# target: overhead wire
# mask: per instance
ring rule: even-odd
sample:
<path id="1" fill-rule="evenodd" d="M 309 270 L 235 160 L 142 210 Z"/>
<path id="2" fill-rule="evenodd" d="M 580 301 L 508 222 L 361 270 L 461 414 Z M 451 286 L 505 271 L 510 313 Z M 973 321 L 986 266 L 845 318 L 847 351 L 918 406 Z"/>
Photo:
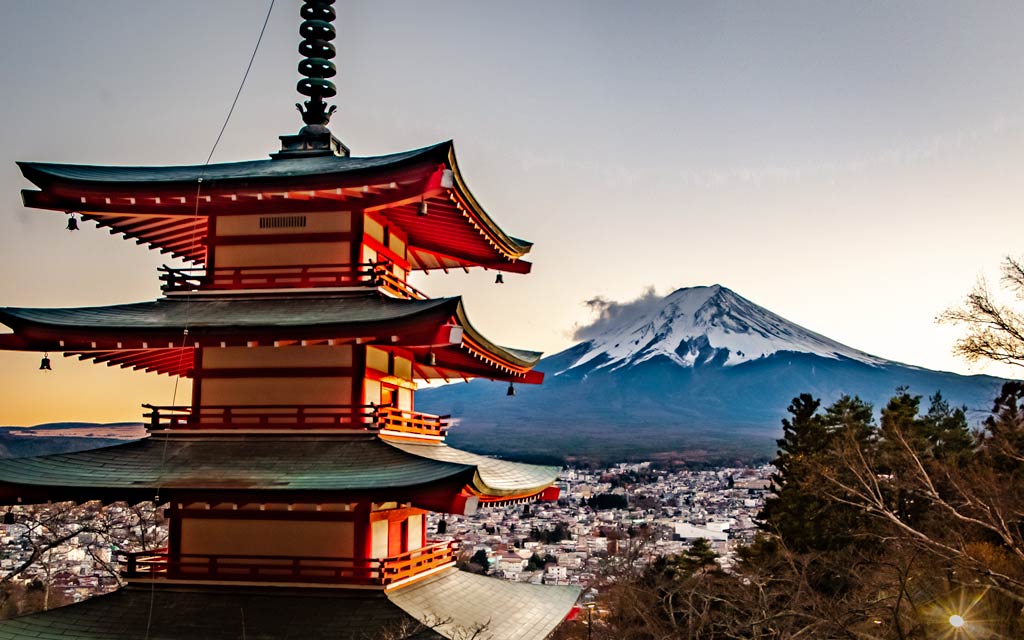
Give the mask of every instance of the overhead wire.
<path id="1" fill-rule="evenodd" d="M 195 203 L 192 218 L 192 228 L 189 246 L 194 248 L 198 227 L 199 210 L 203 181 L 208 167 L 232 117 L 252 68 L 267 28 L 276 0 L 270 0 L 266 14 L 255 45 L 238 88 L 231 103 L 230 107 L 216 138 L 203 164 L 196 184 Z M 189 337 L 189 331 L 191 316 L 191 292 L 187 291 L 185 297 L 185 317 L 177 365 L 172 374 L 174 381 L 171 406 L 175 406 L 181 374 L 181 370 Z M 157 484 L 154 499 L 154 507 L 159 508 L 159 496 L 162 486 L 169 439 L 165 437 L 157 477 Z M 155 581 L 151 575 L 150 601 L 145 634 L 145 640 L 150 639 L 155 598 Z M 243 619 L 243 638 L 244 636 L 244 617 Z M 151 411 L 157 411 L 154 407 Z"/>

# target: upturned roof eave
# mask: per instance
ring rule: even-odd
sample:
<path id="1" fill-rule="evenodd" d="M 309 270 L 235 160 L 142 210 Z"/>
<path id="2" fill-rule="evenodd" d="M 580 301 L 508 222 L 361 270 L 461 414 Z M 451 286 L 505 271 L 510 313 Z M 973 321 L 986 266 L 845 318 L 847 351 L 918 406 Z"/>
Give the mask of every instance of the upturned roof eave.
<path id="1" fill-rule="evenodd" d="M 471 192 L 458 166 L 452 140 L 402 153 L 352 158 L 330 156 L 249 161 L 211 165 L 145 166 L 112 166 L 63 164 L 17 161 L 22 174 L 42 191 L 22 191 L 26 206 L 58 210 L 79 211 L 81 196 L 138 196 L 143 194 L 186 193 L 193 189 L 202 176 L 204 193 L 208 195 L 257 187 L 276 190 L 311 190 L 352 186 L 377 180 L 391 181 L 392 174 L 424 165 L 444 166 L 451 169 L 454 178 L 452 187 L 484 234 L 496 246 L 498 255 L 513 264 L 531 251 L 532 243 L 508 234 L 494 221 Z"/>
<path id="2" fill-rule="evenodd" d="M 507 234 L 500 228 L 483 208 L 470 190 L 460 169 L 455 154 L 454 143 L 449 142 L 447 157 L 448 167 L 452 170 L 454 179 L 454 186 L 483 226 L 488 229 L 489 233 L 501 242 L 504 250 L 518 259 L 530 252 L 533 243 Z"/>
<path id="3" fill-rule="evenodd" d="M 460 300 L 456 313 L 457 322 L 462 326 L 467 336 L 473 341 L 494 355 L 510 363 L 522 368 L 531 369 L 539 362 L 543 354 L 542 352 L 526 351 L 498 345 L 487 338 L 474 327 L 469 319 L 464 306 Z"/>
<path id="4" fill-rule="evenodd" d="M 428 160 L 440 163 L 446 160 L 452 144 L 451 140 L 400 153 L 350 158 L 337 156 L 256 160 L 206 165 L 128 166 L 102 165 L 87 165 L 16 161 L 26 179 L 43 189 L 57 185 L 78 186 L 91 189 L 98 187 L 119 190 L 123 189 L 191 187 L 202 177 L 204 188 L 211 189 L 238 187 L 261 182 L 273 187 L 313 178 L 328 184 L 339 177 L 363 177 L 396 170 Z"/>

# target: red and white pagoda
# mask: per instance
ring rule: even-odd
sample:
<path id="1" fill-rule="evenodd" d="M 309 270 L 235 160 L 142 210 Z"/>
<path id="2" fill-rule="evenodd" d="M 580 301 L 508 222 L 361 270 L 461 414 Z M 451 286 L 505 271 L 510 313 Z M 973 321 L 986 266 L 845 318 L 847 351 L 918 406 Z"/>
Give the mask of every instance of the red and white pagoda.
<path id="1" fill-rule="evenodd" d="M 137 442 L 77 453 L 0 461 L 0 505 L 54 501 L 155 501 L 166 506 L 170 540 L 165 550 L 120 556 L 127 588 L 60 609 L 0 623 L 0 638 L 236 638 L 238 609 L 243 610 L 251 637 L 370 637 L 388 626 L 427 621 L 421 637 L 455 637 L 469 629 L 485 629 L 479 637 L 542 639 L 561 621 L 576 600 L 575 589 L 512 584 L 458 571 L 453 545 L 428 540 L 427 511 L 470 514 L 479 506 L 557 498 L 556 469 L 496 460 L 446 446 L 447 418 L 416 411 L 417 380 L 486 378 L 516 384 L 540 383 L 542 375 L 531 370 L 541 354 L 496 345 L 472 326 L 460 298 L 431 299 L 407 282 L 410 272 L 475 268 L 528 274 L 530 244 L 505 233 L 474 198 L 461 175 L 451 142 L 381 157 L 355 157 L 325 128 L 330 114 L 322 98 L 333 96 L 332 1 L 304 3 L 299 90 L 307 96 L 300 134 L 281 137 L 283 147 L 268 160 L 197 166 L 129 167 L 18 163 L 36 189 L 22 192 L 27 207 L 79 214 L 82 219 L 195 266 L 161 269 L 164 297 L 150 302 L 98 307 L 49 309 L 0 308 L 0 321 L 12 330 L 0 336 L 0 348 L 52 353 L 192 380 L 192 400 L 184 406 L 144 405 L 150 435 Z"/>

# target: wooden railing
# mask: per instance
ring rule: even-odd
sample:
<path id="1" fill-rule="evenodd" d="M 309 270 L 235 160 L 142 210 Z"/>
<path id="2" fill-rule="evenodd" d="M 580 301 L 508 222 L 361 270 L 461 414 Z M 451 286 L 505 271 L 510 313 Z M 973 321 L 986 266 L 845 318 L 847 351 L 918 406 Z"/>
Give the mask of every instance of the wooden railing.
<path id="1" fill-rule="evenodd" d="M 143 407 L 151 410 L 143 416 L 149 419 L 150 428 L 154 430 L 175 429 L 354 429 L 366 430 L 374 428 L 376 408 L 368 405 L 279 405 L 244 406 L 212 405 L 195 408 L 191 406 L 156 406 L 144 403 Z"/>
<path id="2" fill-rule="evenodd" d="M 259 556 L 228 554 L 178 554 L 171 558 L 166 548 L 149 552 L 117 552 L 117 560 L 124 578 L 264 581 L 373 585 L 382 583 L 381 562 L 374 560 L 357 560 L 353 558 L 273 555 Z"/>
<path id="3" fill-rule="evenodd" d="M 427 546 L 398 555 L 381 559 L 381 584 L 388 585 L 452 563 L 455 559 L 456 543 L 453 541 L 430 544 Z"/>
<path id="4" fill-rule="evenodd" d="M 455 557 L 455 542 L 434 543 L 391 557 L 379 559 L 358 559 L 342 557 L 290 556 L 281 555 L 177 554 L 172 557 L 166 548 L 150 551 L 135 552 L 117 551 L 115 555 L 122 577 L 129 579 L 168 579 L 317 583 L 385 586 L 452 563 Z"/>
<path id="5" fill-rule="evenodd" d="M 449 426 L 449 415 L 439 416 L 410 411 L 406 411 L 388 406 L 377 407 L 376 418 L 378 429 L 405 434 L 446 437 Z"/>
<path id="6" fill-rule="evenodd" d="M 361 405 L 272 405 L 250 406 L 209 405 L 196 408 L 191 406 L 159 406 L 143 404 L 150 411 L 143 416 L 148 419 L 151 430 L 169 430 L 225 429 L 256 430 L 325 429 L 338 430 L 386 431 L 404 434 L 446 437 L 449 426 L 449 417 L 402 410 L 389 406 Z"/>
<path id="7" fill-rule="evenodd" d="M 347 265 L 321 264 L 293 266 L 216 268 L 211 270 L 204 268 L 172 268 L 165 265 L 159 268 L 163 291 L 169 293 L 188 292 L 200 290 L 224 290 L 334 287 L 378 288 L 398 297 L 423 300 L 428 298 L 425 294 L 394 274 L 388 262 L 378 262 Z"/>

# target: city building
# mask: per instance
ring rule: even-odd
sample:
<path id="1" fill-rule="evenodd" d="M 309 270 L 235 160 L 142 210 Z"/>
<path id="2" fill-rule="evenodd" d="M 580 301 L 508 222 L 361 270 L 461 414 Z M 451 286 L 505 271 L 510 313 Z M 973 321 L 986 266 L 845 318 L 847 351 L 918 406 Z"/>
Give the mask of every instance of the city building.
<path id="1" fill-rule="evenodd" d="M 21 171 L 39 189 L 22 192 L 26 206 L 69 214 L 70 230 L 81 220 L 195 265 L 161 270 L 164 296 L 156 301 L 101 307 L 48 309 L 0 308 L 0 321 L 14 332 L 0 335 L 0 348 L 42 352 L 41 369 L 59 368 L 49 354 L 192 379 L 191 399 L 177 406 L 145 405 L 150 434 L 137 442 L 71 454 L 0 461 L 0 505 L 55 501 L 154 502 L 166 505 L 169 532 L 167 548 L 118 553 L 127 588 L 61 608 L 0 623 L 0 638 L 197 638 L 246 637 L 364 637 L 421 623 L 423 637 L 453 637 L 484 628 L 483 637 L 538 640 L 547 636 L 575 604 L 577 589 L 518 584 L 456 570 L 454 543 L 428 540 L 427 512 L 471 515 L 478 507 L 558 499 L 557 468 L 505 462 L 446 446 L 447 418 L 415 411 L 417 380 L 486 378 L 514 385 L 540 383 L 537 353 L 495 345 L 471 324 L 460 298 L 431 299 L 408 283 L 411 271 L 481 268 L 527 274 L 529 243 L 506 234 L 481 207 L 462 178 L 451 142 L 388 156 L 356 157 L 326 128 L 331 113 L 323 99 L 333 96 L 333 1 L 319 0 L 302 5 L 304 126 L 298 134 L 281 136 L 281 148 L 268 160 L 195 166 L 131 167 L 20 163 Z"/>

